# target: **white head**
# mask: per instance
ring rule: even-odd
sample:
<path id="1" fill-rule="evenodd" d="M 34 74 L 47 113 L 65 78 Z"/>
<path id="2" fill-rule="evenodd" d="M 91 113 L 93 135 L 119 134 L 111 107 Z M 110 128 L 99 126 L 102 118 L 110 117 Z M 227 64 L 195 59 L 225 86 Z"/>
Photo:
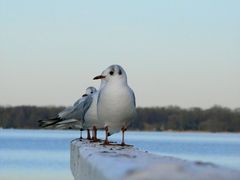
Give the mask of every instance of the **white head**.
<path id="1" fill-rule="evenodd" d="M 100 88 L 98 89 L 102 89 L 106 84 L 106 80 L 107 79 L 103 78 L 101 80 Z M 102 75 L 104 72 L 103 70 Z"/>
<path id="2" fill-rule="evenodd" d="M 116 82 L 121 83 L 126 83 L 127 85 L 127 76 L 125 70 L 119 65 L 112 65 L 110 66 L 106 69 L 103 71 L 101 75 L 95 77 L 94 80 L 98 79 L 102 79 L 100 80 L 105 81 L 104 84 L 107 83 L 111 82 L 112 83 Z"/>
<path id="3" fill-rule="evenodd" d="M 88 87 L 85 92 L 86 93 L 82 95 L 82 97 L 90 95 L 96 92 L 97 91 L 95 87 Z"/>

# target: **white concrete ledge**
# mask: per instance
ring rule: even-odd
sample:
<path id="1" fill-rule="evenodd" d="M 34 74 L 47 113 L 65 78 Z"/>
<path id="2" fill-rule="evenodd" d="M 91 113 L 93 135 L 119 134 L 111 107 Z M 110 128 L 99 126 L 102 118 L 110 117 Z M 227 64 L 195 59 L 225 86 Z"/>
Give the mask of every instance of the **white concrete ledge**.
<path id="1" fill-rule="evenodd" d="M 104 146 L 99 143 L 89 143 L 89 141 L 85 141 L 73 140 L 71 143 L 71 170 L 75 180 L 150 180 L 220 180 L 240 180 L 240 172 L 217 166 L 213 164 L 198 162 L 187 161 L 171 157 L 161 156 L 155 155 L 150 153 L 144 152 L 132 147 L 110 146 Z"/>

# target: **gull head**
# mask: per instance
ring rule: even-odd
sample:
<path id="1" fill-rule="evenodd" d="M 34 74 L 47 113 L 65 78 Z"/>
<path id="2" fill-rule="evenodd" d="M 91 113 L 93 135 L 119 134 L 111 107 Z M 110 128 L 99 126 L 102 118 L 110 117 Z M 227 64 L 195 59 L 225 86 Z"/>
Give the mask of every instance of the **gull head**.
<path id="1" fill-rule="evenodd" d="M 96 92 L 97 91 L 95 87 L 88 87 L 85 92 L 86 93 L 82 95 L 82 97 L 90 95 Z"/>
<path id="2" fill-rule="evenodd" d="M 98 76 L 94 77 L 94 80 L 100 79 L 105 81 L 108 82 L 120 82 L 127 83 L 127 76 L 125 70 L 119 65 L 112 65 L 110 66 L 102 72 L 102 74 Z"/>

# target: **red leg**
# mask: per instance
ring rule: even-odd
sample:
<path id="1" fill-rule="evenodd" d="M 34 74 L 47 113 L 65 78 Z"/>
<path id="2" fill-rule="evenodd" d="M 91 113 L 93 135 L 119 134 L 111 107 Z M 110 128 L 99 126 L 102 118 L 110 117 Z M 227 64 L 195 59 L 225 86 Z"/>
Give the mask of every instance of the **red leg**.
<path id="1" fill-rule="evenodd" d="M 90 131 L 91 130 L 87 129 L 87 139 L 90 140 L 91 140 Z"/>
<path id="2" fill-rule="evenodd" d="M 125 142 L 124 135 L 126 130 L 123 126 L 121 130 L 122 132 L 122 141 L 121 146 L 125 146 Z"/>
<path id="3" fill-rule="evenodd" d="M 104 145 L 109 145 L 108 136 L 108 126 L 106 126 L 105 129 L 105 136 L 106 134 L 105 138 Z"/>
<path id="4" fill-rule="evenodd" d="M 93 126 L 93 134 L 94 132 L 93 137 L 93 141 L 96 142 L 97 142 L 97 130 L 96 126 Z"/>

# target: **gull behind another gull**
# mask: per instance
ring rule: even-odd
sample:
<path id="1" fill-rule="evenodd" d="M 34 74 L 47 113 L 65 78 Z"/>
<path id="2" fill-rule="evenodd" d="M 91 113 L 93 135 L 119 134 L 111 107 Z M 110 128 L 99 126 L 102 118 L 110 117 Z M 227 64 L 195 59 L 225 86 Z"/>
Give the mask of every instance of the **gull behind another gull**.
<path id="1" fill-rule="evenodd" d="M 86 129 L 91 129 L 93 133 L 93 141 L 96 142 L 98 141 L 97 136 L 97 130 L 105 128 L 104 127 L 104 122 L 99 120 L 97 110 L 97 102 L 100 90 L 105 86 L 106 82 L 103 78 L 101 81 L 100 89 L 92 94 L 91 95 L 92 98 L 90 100 L 90 97 L 86 99 L 84 103 L 89 103 L 86 101 L 91 101 L 91 105 L 89 107 L 84 113 L 84 119 L 83 128 Z"/>
<path id="2" fill-rule="evenodd" d="M 70 106 L 66 108 L 62 111 L 58 113 L 56 117 L 46 120 L 39 120 L 39 125 L 42 127 L 47 127 L 62 128 L 66 129 L 71 128 L 80 128 L 80 131 L 84 130 L 83 129 L 83 113 L 91 104 L 91 102 L 85 103 L 84 103 L 86 99 L 87 99 L 89 98 L 87 97 L 96 92 L 96 88 L 92 87 L 88 87 L 86 90 L 86 94 L 85 94 L 79 99 L 75 102 L 73 106 Z M 82 132 L 81 135 L 80 140 L 82 137 Z"/>

